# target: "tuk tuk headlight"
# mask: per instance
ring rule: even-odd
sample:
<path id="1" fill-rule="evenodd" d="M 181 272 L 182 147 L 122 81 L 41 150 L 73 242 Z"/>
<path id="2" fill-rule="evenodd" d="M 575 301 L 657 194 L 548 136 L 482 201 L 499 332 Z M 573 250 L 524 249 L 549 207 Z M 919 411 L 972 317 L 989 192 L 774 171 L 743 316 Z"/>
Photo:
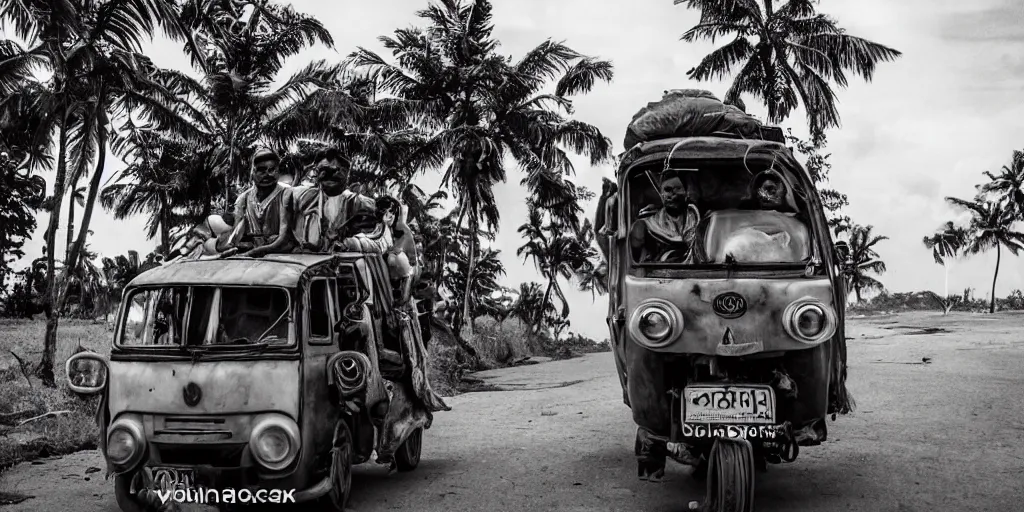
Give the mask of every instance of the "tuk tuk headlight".
<path id="1" fill-rule="evenodd" d="M 140 461 L 145 450 L 145 438 L 142 423 L 135 415 L 128 415 L 119 418 L 108 427 L 105 451 L 105 456 L 117 472 L 131 469 Z"/>
<path id="2" fill-rule="evenodd" d="M 668 302 L 660 299 L 652 299 L 641 304 L 632 314 L 628 328 L 632 337 L 644 346 L 651 348 L 662 348 L 672 343 L 682 331 L 683 327 L 682 315 L 675 306 Z"/>
<path id="3" fill-rule="evenodd" d="M 298 426 L 291 419 L 279 414 L 267 414 L 256 419 L 249 442 L 250 451 L 255 460 L 266 469 L 277 471 L 288 467 L 295 459 L 299 452 L 300 440 Z"/>
<path id="4" fill-rule="evenodd" d="M 783 316 L 784 327 L 787 333 L 794 339 L 802 343 L 813 345 L 819 344 L 829 339 L 835 334 L 837 326 L 837 319 L 833 310 L 816 298 L 804 298 L 793 302 L 787 308 Z"/>

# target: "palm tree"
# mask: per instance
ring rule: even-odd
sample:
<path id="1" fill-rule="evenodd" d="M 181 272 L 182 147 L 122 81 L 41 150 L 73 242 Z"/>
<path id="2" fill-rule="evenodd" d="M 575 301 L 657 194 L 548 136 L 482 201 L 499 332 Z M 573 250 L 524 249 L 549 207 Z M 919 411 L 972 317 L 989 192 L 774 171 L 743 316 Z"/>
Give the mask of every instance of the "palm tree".
<path id="1" fill-rule="evenodd" d="M 153 258 L 154 254 L 150 254 L 145 261 L 142 261 L 137 251 L 128 251 L 127 255 L 119 255 L 114 258 L 102 257 L 102 271 L 107 284 L 108 301 L 111 306 L 115 305 L 121 300 L 125 287 L 136 277 L 146 271 L 159 265 Z"/>
<path id="2" fill-rule="evenodd" d="M 592 245 L 593 240 L 592 227 L 588 219 L 580 229 L 575 231 L 554 221 L 545 222 L 544 214 L 535 204 L 531 203 L 527 223 L 520 226 L 519 231 L 527 241 L 517 251 L 517 255 L 527 258 L 532 258 L 538 271 L 549 281 L 543 299 L 544 304 L 549 301 L 553 291 L 562 303 L 561 318 L 566 319 L 569 314 L 569 304 L 559 283 L 559 277 L 569 280 L 581 274 L 594 273 L 598 252 Z"/>
<path id="3" fill-rule="evenodd" d="M 873 235 L 873 226 L 867 226 L 853 225 L 849 231 L 849 240 L 850 256 L 849 263 L 844 266 L 843 272 L 848 282 L 847 289 L 853 287 L 858 304 L 862 300 L 861 291 L 883 290 L 884 286 L 868 273 L 881 274 L 886 271 L 886 266 L 873 247 L 882 241 L 889 240 L 887 236 Z"/>
<path id="4" fill-rule="evenodd" d="M 458 325 L 464 322 L 472 327 L 472 321 L 477 317 L 487 313 L 486 299 L 496 292 L 500 292 L 504 289 L 499 282 L 499 277 L 505 275 L 506 271 L 500 260 L 500 251 L 488 249 L 484 249 L 475 265 L 477 271 L 472 274 L 472 281 L 467 287 L 466 278 L 470 264 L 465 250 L 461 246 L 450 258 L 455 268 L 444 277 L 446 287 L 452 291 L 454 299 L 460 304 L 470 303 L 470 317 L 463 319 L 457 319 L 454 323 Z M 460 295 L 467 289 L 471 290 L 468 298 Z M 456 312 L 456 316 L 463 314 L 461 310 Z"/>
<path id="5" fill-rule="evenodd" d="M 101 205 L 106 209 L 113 212 L 115 219 L 122 220 L 138 214 L 148 214 L 147 238 L 151 239 L 159 235 L 160 245 L 166 249 L 172 245 L 172 231 L 181 228 L 191 228 L 204 214 L 206 206 L 197 204 L 194 198 L 210 196 L 203 168 L 189 167 L 199 159 L 193 151 L 197 149 L 195 145 L 186 143 L 160 133 L 150 127 L 137 125 L 129 120 L 122 128 L 124 132 L 114 139 L 113 148 L 128 165 L 109 179 L 100 196 Z"/>
<path id="6" fill-rule="evenodd" d="M 5 256 L 0 258 L 0 290 L 6 290 L 6 279 L 13 273 L 10 265 L 24 256 L 23 246 L 26 241 L 30 239 L 37 226 L 36 211 L 42 204 L 46 190 L 45 180 L 39 176 L 33 176 L 18 167 L 17 155 L 12 155 L 7 149 L 8 147 L 4 140 L 0 140 L 0 211 L 4 211 L 4 220 L 0 225 L 0 253 Z"/>
<path id="7" fill-rule="evenodd" d="M 196 37 L 203 42 L 206 67 L 200 80 L 178 70 L 160 69 L 155 72 L 155 81 L 160 85 L 139 94 L 139 104 L 151 123 L 151 129 L 189 149 L 180 156 L 190 156 L 183 166 L 196 172 L 186 182 L 205 182 L 205 194 L 191 201 L 204 209 L 201 216 L 209 215 L 214 196 L 220 196 L 224 204 L 230 204 L 241 187 L 248 183 L 249 169 L 246 163 L 257 145 L 268 145 L 284 153 L 305 134 L 296 128 L 307 130 L 315 124 L 308 119 L 340 121 L 357 108 L 349 97 L 336 87 L 345 74 L 343 67 L 316 60 L 302 68 L 275 89 L 273 84 L 288 59 L 316 43 L 333 48 L 333 38 L 318 20 L 285 7 L 263 2 L 247 4 L 253 9 L 250 13 L 236 12 L 233 3 L 210 0 L 185 0 L 180 11 L 181 21 L 197 33 Z"/>
<path id="8" fill-rule="evenodd" d="M 556 308 L 549 300 L 545 301 L 545 294 L 541 284 L 534 282 L 520 283 L 516 299 L 511 308 L 510 315 L 526 324 L 530 333 L 535 333 L 544 326 L 548 313 L 556 313 Z"/>
<path id="9" fill-rule="evenodd" d="M 67 282 L 63 286 L 67 288 L 65 301 L 60 314 L 68 314 L 70 305 L 75 305 L 74 313 L 79 318 L 94 318 L 101 310 L 105 314 L 110 308 L 108 285 L 105 274 L 95 263 L 97 254 L 92 252 L 86 247 L 82 252 L 82 257 L 78 260 L 77 267 L 69 271 L 65 268 L 62 274 L 66 276 Z"/>
<path id="10" fill-rule="evenodd" d="M 361 47 L 349 61 L 368 71 L 384 90 L 405 101 L 412 120 L 419 126 L 436 133 L 411 159 L 432 155 L 427 161 L 449 161 L 441 185 L 451 190 L 461 212 L 455 226 L 460 227 L 465 219 L 471 233 L 496 230 L 500 221 L 492 186 L 506 180 L 505 157 L 509 153 L 527 172 L 527 183 L 534 195 L 558 195 L 572 198 L 573 192 L 569 185 L 558 191 L 541 186 L 564 183 L 554 174 L 572 170 L 562 146 L 587 155 L 596 163 L 610 157 L 611 142 L 594 126 L 564 117 L 572 112 L 569 96 L 588 92 L 598 80 L 611 81 L 611 63 L 586 57 L 563 44 L 550 41 L 543 42 L 516 63 L 497 53 L 498 42 L 492 37 L 491 4 L 488 0 L 442 0 L 417 14 L 429 22 L 428 28 L 396 29 L 394 37 L 379 38 L 396 59 L 396 65 Z M 468 248 L 469 276 L 475 272 L 479 240 L 471 235 Z M 540 93 L 551 80 L 557 80 L 554 94 Z M 462 302 L 462 322 L 469 316 L 469 302 Z M 460 295 L 469 298 L 468 289 Z M 460 333 L 461 324 L 452 329 Z"/>
<path id="11" fill-rule="evenodd" d="M 943 266 L 945 276 L 943 297 L 949 297 L 948 284 L 948 263 L 955 259 L 967 242 L 967 235 L 966 231 L 956 226 L 949 220 L 944 226 L 931 236 L 924 237 L 922 241 L 925 247 L 932 250 L 934 261 L 938 264 Z"/>
<path id="12" fill-rule="evenodd" d="M 945 198 L 947 202 L 970 213 L 972 217 L 966 230 L 967 236 L 963 251 L 966 255 L 976 255 L 995 247 L 997 255 L 990 301 L 990 313 L 995 313 L 995 289 L 1001 261 L 1001 248 L 1005 247 L 1016 257 L 1024 246 L 1024 233 L 1014 230 L 1013 226 L 1019 220 L 1012 205 L 988 199 L 982 194 L 971 201 L 950 197 Z"/>
<path id="13" fill-rule="evenodd" d="M 1010 165 L 1003 167 L 998 175 L 985 171 L 984 174 L 991 180 L 978 187 L 979 192 L 998 198 L 998 200 L 1007 204 L 1009 208 L 1014 209 L 1019 220 L 1024 220 L 1024 151 L 1014 150 Z"/>
<path id="14" fill-rule="evenodd" d="M 597 295 L 604 295 L 608 293 L 606 277 L 607 268 L 602 266 L 602 259 L 599 250 L 594 248 L 596 241 L 596 233 L 590 220 L 586 219 L 583 224 L 577 232 L 577 238 L 580 246 L 585 252 L 585 263 L 581 264 L 574 272 L 580 291 L 589 291 L 592 295 L 592 299 L 596 300 Z"/>
<path id="15" fill-rule="evenodd" d="M 902 54 L 894 49 L 848 34 L 829 16 L 816 12 L 814 0 L 790 0 L 784 3 L 773 0 L 675 0 L 676 4 L 701 10 L 701 21 L 682 35 L 682 40 L 690 43 L 702 38 L 714 42 L 717 38 L 735 35 L 733 40 L 709 54 L 694 68 L 687 73 L 690 78 L 701 81 L 722 78 L 735 72 L 733 82 L 725 96 L 724 102 L 742 105 L 740 96 L 747 92 L 763 101 L 767 108 L 769 122 L 780 123 L 802 102 L 812 135 L 824 133 L 827 129 L 841 125 L 832 83 L 844 89 L 848 83 L 847 72 L 852 72 L 870 82 L 878 62 L 895 60 Z"/>
<path id="16" fill-rule="evenodd" d="M 6 91 L 0 107 L 8 116 L 11 108 L 22 108 L 27 104 L 38 122 L 33 133 L 34 141 L 30 146 L 28 164 L 33 169 L 41 169 L 51 160 L 50 141 L 56 139 L 58 150 L 53 198 L 51 202 L 49 227 L 46 233 L 48 299 L 56 313 L 48 316 L 42 360 L 37 372 L 46 385 L 54 385 L 53 366 L 58 316 L 66 288 L 55 283 L 69 283 L 67 272 L 73 272 L 87 236 L 89 220 L 98 189 L 98 176 L 92 180 L 78 239 L 66 260 L 64 280 L 54 280 L 55 238 L 60 219 L 61 204 L 67 187 L 86 175 L 98 153 L 95 174 L 102 173 L 109 123 L 107 115 L 111 102 L 119 96 L 115 91 L 132 90 L 125 82 L 138 69 L 136 56 L 142 53 L 142 41 L 158 26 L 171 38 L 189 43 L 188 33 L 180 26 L 171 0 L 149 0 L 145 2 L 129 2 L 73 0 L 55 3 L 41 0 L 3 1 L 0 11 L 0 22 L 12 28 L 15 35 L 29 46 L 26 50 L 11 41 L 4 41 L 5 54 L 0 75 L 0 91 Z M 53 74 L 47 82 L 38 82 L 33 77 L 33 71 L 40 68 Z"/>

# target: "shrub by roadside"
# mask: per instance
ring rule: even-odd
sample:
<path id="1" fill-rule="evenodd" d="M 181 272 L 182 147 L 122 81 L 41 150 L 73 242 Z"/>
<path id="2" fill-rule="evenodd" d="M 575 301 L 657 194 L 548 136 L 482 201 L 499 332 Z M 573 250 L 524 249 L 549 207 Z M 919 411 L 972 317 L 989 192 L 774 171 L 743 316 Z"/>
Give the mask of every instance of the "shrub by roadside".
<path id="1" fill-rule="evenodd" d="M 435 329 L 433 340 L 428 348 L 431 360 L 431 383 L 435 390 L 446 396 L 455 395 L 462 386 L 462 376 L 473 371 L 512 366 L 530 356 L 540 356 L 555 359 L 567 359 L 589 353 L 610 351 L 611 347 L 607 340 L 599 343 L 589 338 L 573 333 L 557 341 L 547 333 L 531 333 L 527 325 L 518 320 L 512 319 L 501 322 L 487 316 L 476 320 L 473 333 L 465 335 L 480 356 L 480 367 L 473 368 L 462 357 L 462 353 L 456 349 L 456 343 L 445 334 Z"/>
<path id="2" fill-rule="evenodd" d="M 0 355 L 0 418 L 5 418 L 0 427 L 0 472 L 16 463 L 37 458 L 63 454 L 96 447 L 97 429 L 95 422 L 96 399 L 82 400 L 71 392 L 62 379 L 58 379 L 58 388 L 45 388 L 36 378 L 26 379 L 25 373 L 31 374 L 41 355 L 41 342 L 45 327 L 43 320 L 0 320 L 0 340 L 4 341 Z M 64 320 L 58 336 L 58 351 L 54 369 L 62 373 L 64 362 L 80 345 L 103 354 L 108 353 L 110 329 L 106 324 L 79 320 Z M 48 412 L 58 412 L 56 416 L 38 418 L 21 425 L 19 423 Z M 25 363 L 24 371 L 12 352 Z"/>
<path id="3" fill-rule="evenodd" d="M 858 304 L 851 305 L 847 310 L 852 313 L 869 314 L 883 312 L 921 311 L 943 311 L 944 306 L 949 307 L 949 311 L 979 313 L 988 313 L 990 305 L 988 300 L 973 297 L 973 290 L 968 289 L 961 294 L 951 295 L 943 300 L 940 296 L 931 292 L 914 292 L 892 293 L 885 292 L 871 299 Z M 1024 311 L 1024 293 L 1020 290 L 1013 290 L 1008 297 L 996 299 L 996 311 Z"/>

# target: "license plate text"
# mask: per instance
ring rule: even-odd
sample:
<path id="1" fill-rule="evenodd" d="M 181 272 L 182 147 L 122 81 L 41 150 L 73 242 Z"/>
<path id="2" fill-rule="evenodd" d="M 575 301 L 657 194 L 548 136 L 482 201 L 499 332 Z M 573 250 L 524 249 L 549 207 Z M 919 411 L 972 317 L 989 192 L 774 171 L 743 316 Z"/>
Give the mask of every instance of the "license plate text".
<path id="1" fill-rule="evenodd" d="M 774 391 L 769 387 L 739 386 L 690 386 L 684 389 L 684 423 L 742 423 L 771 424 L 775 423 L 775 400 Z"/>

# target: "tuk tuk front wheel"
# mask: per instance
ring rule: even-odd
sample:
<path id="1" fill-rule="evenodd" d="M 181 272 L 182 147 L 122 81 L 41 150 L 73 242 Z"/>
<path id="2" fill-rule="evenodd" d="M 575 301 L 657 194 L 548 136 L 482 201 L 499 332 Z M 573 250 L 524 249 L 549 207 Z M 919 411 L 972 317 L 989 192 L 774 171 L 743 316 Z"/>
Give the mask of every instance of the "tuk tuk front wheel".
<path id="1" fill-rule="evenodd" d="M 418 428 L 413 432 L 399 448 L 396 452 L 395 456 L 395 460 L 397 468 L 400 472 L 408 472 L 413 470 L 418 466 L 421 457 L 423 428 Z"/>
<path id="2" fill-rule="evenodd" d="M 332 451 L 332 466 L 330 470 L 332 477 L 332 486 L 330 492 L 324 497 L 324 501 L 328 508 L 337 512 L 344 512 L 350 495 L 352 479 L 353 446 L 351 433 L 348 425 L 342 422 L 338 428 L 335 446 Z"/>
<path id="3" fill-rule="evenodd" d="M 744 439 L 736 439 L 720 438 L 715 441 L 708 458 L 707 479 L 707 496 L 702 510 L 706 512 L 753 512 L 755 463 L 752 444 Z"/>

